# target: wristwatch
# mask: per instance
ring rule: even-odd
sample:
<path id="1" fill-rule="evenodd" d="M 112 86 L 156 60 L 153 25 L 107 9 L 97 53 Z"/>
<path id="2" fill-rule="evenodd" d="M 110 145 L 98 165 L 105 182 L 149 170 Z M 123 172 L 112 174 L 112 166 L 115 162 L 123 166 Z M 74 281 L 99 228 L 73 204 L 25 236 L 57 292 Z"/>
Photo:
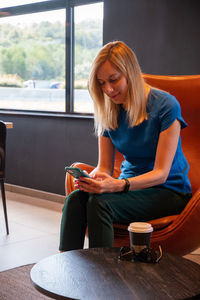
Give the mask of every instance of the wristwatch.
<path id="1" fill-rule="evenodd" d="M 130 187 L 130 183 L 128 179 L 127 178 L 123 178 L 123 179 L 125 182 L 125 186 L 123 192 L 127 193 L 128 192 Z"/>

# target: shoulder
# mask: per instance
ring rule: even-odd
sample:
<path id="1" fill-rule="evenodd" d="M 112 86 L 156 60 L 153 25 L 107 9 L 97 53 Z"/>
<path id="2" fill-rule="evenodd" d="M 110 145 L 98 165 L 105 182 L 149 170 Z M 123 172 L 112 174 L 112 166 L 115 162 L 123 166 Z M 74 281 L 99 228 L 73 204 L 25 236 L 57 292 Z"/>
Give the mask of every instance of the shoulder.
<path id="1" fill-rule="evenodd" d="M 149 98 L 147 104 L 147 112 L 149 116 L 151 116 L 161 118 L 165 115 L 170 115 L 168 114 L 175 116 L 181 115 L 181 110 L 180 105 L 176 98 L 172 95 L 164 91 L 155 89 L 151 89 L 149 96 Z"/>
<path id="2" fill-rule="evenodd" d="M 151 89 L 148 102 L 148 106 L 151 108 L 157 109 L 159 112 L 159 110 L 168 109 L 172 109 L 174 108 L 179 109 L 180 107 L 180 105 L 176 98 L 172 95 L 167 92 L 160 90 L 155 89 Z"/>
<path id="3" fill-rule="evenodd" d="M 166 129 L 177 119 L 179 120 L 181 124 L 181 128 L 185 128 L 187 125 L 183 119 L 181 115 L 181 108 L 179 103 L 177 99 L 172 95 L 164 91 L 153 89 L 151 89 L 147 106 L 147 110 L 149 111 L 149 116 L 157 117 L 161 125 L 161 131 L 165 130 Z"/>

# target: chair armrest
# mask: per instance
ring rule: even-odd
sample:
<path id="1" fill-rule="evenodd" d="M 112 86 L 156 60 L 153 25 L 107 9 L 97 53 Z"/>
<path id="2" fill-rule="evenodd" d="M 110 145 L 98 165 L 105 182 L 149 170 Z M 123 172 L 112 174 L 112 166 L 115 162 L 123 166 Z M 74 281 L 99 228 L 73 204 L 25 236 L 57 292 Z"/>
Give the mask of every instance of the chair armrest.
<path id="1" fill-rule="evenodd" d="M 179 216 L 180 215 L 171 215 L 173 216 L 168 216 L 157 219 L 152 220 L 148 221 L 152 226 L 154 230 L 155 231 L 163 229 L 173 223 Z"/>

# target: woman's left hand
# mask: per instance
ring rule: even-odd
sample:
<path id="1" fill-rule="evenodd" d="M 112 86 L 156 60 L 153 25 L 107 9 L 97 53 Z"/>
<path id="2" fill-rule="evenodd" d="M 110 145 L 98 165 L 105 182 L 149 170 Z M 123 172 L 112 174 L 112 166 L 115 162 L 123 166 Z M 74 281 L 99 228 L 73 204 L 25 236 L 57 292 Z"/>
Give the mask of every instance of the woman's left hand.
<path id="1" fill-rule="evenodd" d="M 94 193 L 98 194 L 105 193 L 119 192 L 123 191 L 124 185 L 124 181 L 122 180 L 116 179 L 107 174 L 103 172 L 97 172 L 92 178 L 92 179 L 85 177 L 80 177 L 80 179 L 75 181 L 75 187 L 82 191 L 90 193 Z"/>

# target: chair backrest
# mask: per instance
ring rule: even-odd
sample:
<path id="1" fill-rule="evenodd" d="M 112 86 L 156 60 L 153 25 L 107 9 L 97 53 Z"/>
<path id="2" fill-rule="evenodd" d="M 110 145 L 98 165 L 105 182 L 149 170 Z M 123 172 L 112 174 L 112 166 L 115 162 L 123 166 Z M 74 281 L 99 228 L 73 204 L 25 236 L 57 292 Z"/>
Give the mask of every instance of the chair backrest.
<path id="1" fill-rule="evenodd" d="M 192 189 L 193 193 L 200 187 L 200 153 L 199 149 L 200 143 L 200 82 L 200 75 L 173 76 L 164 76 L 156 75 L 142 74 L 146 82 L 153 87 L 155 87 L 168 92 L 176 97 L 179 102 L 181 106 L 182 111 L 182 115 L 184 119 L 187 123 L 188 127 L 181 131 L 181 135 L 182 145 L 183 151 L 190 165 L 189 176 L 192 185 Z M 117 152 L 116 156 L 115 169 L 115 173 L 118 175 L 117 171 L 123 159 L 123 156 Z"/>
<path id="2" fill-rule="evenodd" d="M 5 176 L 5 167 L 6 151 L 6 124 L 2 121 L 0 121 L 0 179 L 4 178 Z"/>

